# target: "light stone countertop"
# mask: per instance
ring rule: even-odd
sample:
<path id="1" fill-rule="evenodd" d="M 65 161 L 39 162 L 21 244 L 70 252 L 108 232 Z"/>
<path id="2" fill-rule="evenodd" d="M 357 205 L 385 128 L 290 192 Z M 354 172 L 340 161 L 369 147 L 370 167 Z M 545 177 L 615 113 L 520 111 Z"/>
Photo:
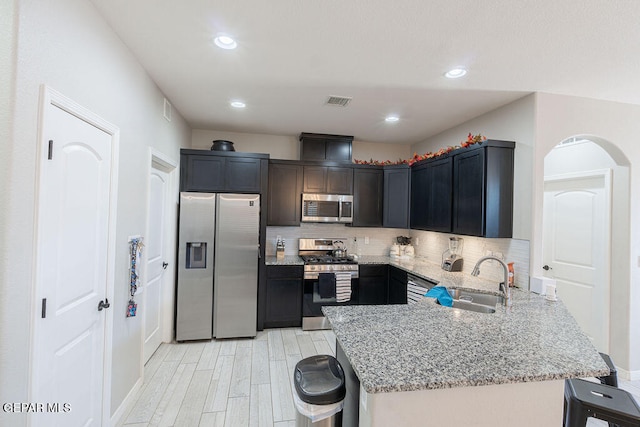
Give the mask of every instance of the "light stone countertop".
<path id="1" fill-rule="evenodd" d="M 269 266 L 272 265 L 284 266 L 291 265 L 304 265 L 303 260 L 299 256 L 295 255 L 285 255 L 284 260 L 277 260 L 276 256 L 265 256 L 265 265 Z"/>
<path id="2" fill-rule="evenodd" d="M 331 324 L 338 340 L 365 390 L 369 393 L 431 389 L 551 380 L 606 375 L 610 370 L 561 301 L 551 302 L 536 294 L 513 288 L 511 307 L 498 306 L 492 315 L 442 307 L 429 297 L 413 305 L 323 306 L 323 312 Z M 498 294 L 498 283 L 458 272 L 452 273 L 442 270 L 439 265 L 417 258 L 391 258 L 387 256 L 359 256 L 358 264 L 388 264 L 423 278 L 449 287 L 473 289 L 488 293 Z M 272 256 L 266 258 L 266 265 L 304 265 L 299 256 L 286 256 L 281 262 Z"/>
<path id="3" fill-rule="evenodd" d="M 499 305 L 493 314 L 478 313 L 439 306 L 431 297 L 412 305 L 358 306 L 323 307 L 323 311 L 363 387 L 369 393 L 434 389 L 563 379 L 606 375 L 610 370 L 561 301 L 551 302 L 536 294 L 514 288 L 512 295 L 513 305 L 508 308 Z"/>

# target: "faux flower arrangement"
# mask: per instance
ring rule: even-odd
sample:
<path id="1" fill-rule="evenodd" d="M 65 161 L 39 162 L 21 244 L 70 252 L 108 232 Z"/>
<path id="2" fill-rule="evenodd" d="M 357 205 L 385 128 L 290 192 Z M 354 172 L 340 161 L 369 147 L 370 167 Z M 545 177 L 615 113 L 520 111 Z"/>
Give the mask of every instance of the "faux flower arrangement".
<path id="1" fill-rule="evenodd" d="M 407 160 L 400 159 L 395 162 L 389 160 L 381 161 L 371 159 L 369 160 L 360 160 L 354 159 L 354 163 L 359 164 L 373 165 L 382 166 L 387 165 L 406 164 L 411 165 L 422 160 L 429 159 L 443 155 L 455 150 L 473 145 L 487 140 L 487 138 L 480 134 L 474 135 L 469 133 L 466 140 L 462 142 L 459 146 L 450 146 L 439 150 L 435 152 L 430 152 L 420 155 L 414 153 L 413 157 Z"/>

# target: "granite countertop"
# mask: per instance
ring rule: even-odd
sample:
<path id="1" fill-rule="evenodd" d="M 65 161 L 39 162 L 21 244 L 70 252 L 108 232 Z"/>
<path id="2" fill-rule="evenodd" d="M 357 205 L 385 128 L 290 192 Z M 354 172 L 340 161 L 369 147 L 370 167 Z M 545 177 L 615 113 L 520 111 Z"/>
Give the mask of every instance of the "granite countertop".
<path id="1" fill-rule="evenodd" d="M 409 273 L 443 286 L 454 288 L 465 288 L 477 290 L 483 292 L 497 294 L 498 290 L 498 282 L 484 279 L 460 272 L 448 272 L 442 269 L 440 265 L 420 258 L 379 256 L 361 256 L 358 260 L 358 264 L 387 264 L 401 269 Z"/>
<path id="2" fill-rule="evenodd" d="M 485 314 L 443 307 L 429 297 L 413 305 L 357 306 L 323 307 L 323 312 L 331 324 L 338 340 L 366 392 L 375 393 L 527 382 L 607 375 L 610 370 L 561 301 L 551 302 L 536 294 L 514 288 L 511 307 L 498 306 L 494 314 Z"/>
<path id="3" fill-rule="evenodd" d="M 265 265 L 278 265 L 282 266 L 293 265 L 304 265 L 303 260 L 299 256 L 295 255 L 285 255 L 284 260 L 277 260 L 276 256 L 265 256 Z"/>

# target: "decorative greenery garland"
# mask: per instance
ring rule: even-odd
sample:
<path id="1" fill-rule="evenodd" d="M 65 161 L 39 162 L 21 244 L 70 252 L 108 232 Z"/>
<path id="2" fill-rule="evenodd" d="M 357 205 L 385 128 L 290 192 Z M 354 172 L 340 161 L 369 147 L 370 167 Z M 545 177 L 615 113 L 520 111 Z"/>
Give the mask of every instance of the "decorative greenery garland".
<path id="1" fill-rule="evenodd" d="M 400 159 L 394 162 L 389 160 L 381 161 L 371 159 L 369 160 L 362 160 L 354 159 L 354 164 L 375 165 L 380 166 L 389 165 L 406 164 L 411 165 L 422 160 L 428 159 L 440 156 L 461 148 L 464 148 L 484 141 L 488 139 L 480 134 L 474 135 L 469 133 L 466 140 L 461 143 L 460 146 L 451 146 L 444 148 L 442 148 L 436 152 L 430 152 L 420 155 L 414 153 L 413 157 L 407 160 Z"/>

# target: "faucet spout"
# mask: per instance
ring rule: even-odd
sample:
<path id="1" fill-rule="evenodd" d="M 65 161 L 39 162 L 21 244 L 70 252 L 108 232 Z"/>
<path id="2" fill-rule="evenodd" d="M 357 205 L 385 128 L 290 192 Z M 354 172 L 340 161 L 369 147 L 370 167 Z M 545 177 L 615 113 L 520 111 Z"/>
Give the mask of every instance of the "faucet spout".
<path id="1" fill-rule="evenodd" d="M 504 278 L 503 282 L 499 284 L 499 291 L 503 293 L 505 297 L 503 303 L 504 306 L 511 306 L 511 290 L 508 284 L 508 267 L 506 263 L 501 259 L 494 256 L 484 256 L 479 259 L 473 269 L 471 275 L 474 276 L 478 276 L 480 272 L 479 266 L 484 262 L 488 260 L 494 260 L 499 262 L 503 268 Z"/>

